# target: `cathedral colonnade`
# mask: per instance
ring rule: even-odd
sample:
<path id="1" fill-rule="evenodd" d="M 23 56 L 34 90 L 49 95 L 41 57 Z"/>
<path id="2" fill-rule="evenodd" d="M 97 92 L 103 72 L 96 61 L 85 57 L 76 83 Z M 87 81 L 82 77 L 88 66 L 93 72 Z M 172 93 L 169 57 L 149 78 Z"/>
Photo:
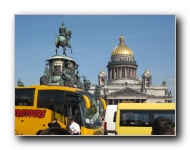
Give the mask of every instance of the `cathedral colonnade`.
<path id="1" fill-rule="evenodd" d="M 117 78 L 122 79 L 120 78 L 129 79 L 136 79 L 137 71 L 137 69 L 132 67 L 112 67 L 114 68 L 109 68 L 108 75 L 108 79 L 110 80 L 115 79 L 119 79 Z"/>

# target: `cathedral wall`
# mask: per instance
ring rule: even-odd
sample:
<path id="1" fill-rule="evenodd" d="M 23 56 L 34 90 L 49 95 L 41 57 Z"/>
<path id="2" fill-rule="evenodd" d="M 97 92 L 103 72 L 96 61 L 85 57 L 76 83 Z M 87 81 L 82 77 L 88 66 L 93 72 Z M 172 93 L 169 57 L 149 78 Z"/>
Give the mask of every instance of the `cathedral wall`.
<path id="1" fill-rule="evenodd" d="M 153 89 L 148 90 L 147 88 L 146 94 L 151 95 L 160 96 L 164 96 L 165 94 L 165 90 Z"/>
<path id="2" fill-rule="evenodd" d="M 154 103 L 158 102 L 165 103 L 165 99 L 158 99 L 160 100 L 156 99 L 147 99 L 146 103 Z"/>
<path id="3" fill-rule="evenodd" d="M 165 89 L 161 88 L 162 89 L 158 88 L 153 88 L 149 89 L 146 89 L 146 94 L 150 95 L 161 96 L 165 96 Z"/>

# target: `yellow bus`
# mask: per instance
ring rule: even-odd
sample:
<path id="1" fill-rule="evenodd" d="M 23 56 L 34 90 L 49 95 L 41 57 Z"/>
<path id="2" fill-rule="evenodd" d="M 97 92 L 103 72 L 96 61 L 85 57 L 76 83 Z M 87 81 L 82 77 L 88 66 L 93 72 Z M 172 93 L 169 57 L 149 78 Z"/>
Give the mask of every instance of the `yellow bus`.
<path id="1" fill-rule="evenodd" d="M 119 103 L 117 108 L 117 112 L 115 113 L 116 127 L 116 135 L 125 136 L 140 136 L 151 135 L 152 127 L 152 121 L 158 117 L 167 117 L 171 119 L 174 123 L 175 126 L 175 103 Z"/>
<path id="2" fill-rule="evenodd" d="M 72 118 L 75 117 L 81 128 L 81 135 L 102 135 L 102 125 L 99 113 L 97 107 L 97 103 L 92 94 L 86 91 L 76 88 L 63 86 L 49 85 L 32 85 L 34 86 L 15 87 L 15 135 L 36 135 L 38 131 L 48 128 L 48 123 L 52 121 L 55 117 L 62 128 L 68 129 L 69 123 Z M 103 98 L 99 98 L 102 102 L 105 110 L 106 108 L 106 104 Z"/>

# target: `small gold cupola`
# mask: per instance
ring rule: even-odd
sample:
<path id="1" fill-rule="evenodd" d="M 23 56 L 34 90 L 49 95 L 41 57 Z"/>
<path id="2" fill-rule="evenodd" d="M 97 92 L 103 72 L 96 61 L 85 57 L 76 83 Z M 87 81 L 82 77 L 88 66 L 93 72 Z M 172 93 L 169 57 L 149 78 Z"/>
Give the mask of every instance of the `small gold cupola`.
<path id="1" fill-rule="evenodd" d="M 147 75 L 151 75 L 151 74 L 147 68 L 146 69 L 145 73 L 144 71 L 144 76 L 146 74 Z"/>

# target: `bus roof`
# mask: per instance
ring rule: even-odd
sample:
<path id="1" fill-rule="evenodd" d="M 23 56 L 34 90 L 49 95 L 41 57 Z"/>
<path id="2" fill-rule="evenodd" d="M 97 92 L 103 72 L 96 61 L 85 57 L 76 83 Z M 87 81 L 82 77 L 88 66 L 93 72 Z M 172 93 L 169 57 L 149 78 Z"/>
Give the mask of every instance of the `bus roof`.
<path id="1" fill-rule="evenodd" d="M 117 107 L 118 111 L 120 108 L 120 110 L 122 109 L 133 110 L 137 109 L 135 110 L 158 110 L 162 109 L 162 110 L 164 109 L 175 110 L 175 103 L 119 103 L 118 105 L 118 109 Z"/>
<path id="2" fill-rule="evenodd" d="M 15 89 L 22 89 L 31 88 L 35 88 L 41 90 L 53 90 L 51 89 L 60 90 L 69 91 L 73 92 L 80 91 L 85 91 L 83 90 L 78 88 L 65 86 L 55 85 L 31 85 L 29 86 L 19 87 L 15 87 Z"/>

